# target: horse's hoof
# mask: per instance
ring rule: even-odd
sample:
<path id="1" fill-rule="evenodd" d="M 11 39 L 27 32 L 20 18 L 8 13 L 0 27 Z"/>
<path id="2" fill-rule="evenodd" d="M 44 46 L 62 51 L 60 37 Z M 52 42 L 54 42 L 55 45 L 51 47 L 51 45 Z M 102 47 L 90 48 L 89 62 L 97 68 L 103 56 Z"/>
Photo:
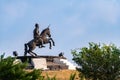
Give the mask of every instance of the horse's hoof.
<path id="1" fill-rule="evenodd" d="M 53 49 L 51 47 L 48 49 Z"/>

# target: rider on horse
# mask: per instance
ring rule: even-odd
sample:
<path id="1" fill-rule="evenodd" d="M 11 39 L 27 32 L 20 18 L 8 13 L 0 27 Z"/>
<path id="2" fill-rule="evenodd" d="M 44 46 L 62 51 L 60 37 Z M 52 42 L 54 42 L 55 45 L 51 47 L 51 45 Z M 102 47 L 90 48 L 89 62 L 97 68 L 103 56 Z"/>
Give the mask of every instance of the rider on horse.
<path id="1" fill-rule="evenodd" d="M 45 44 L 49 43 L 49 48 L 50 50 L 52 46 L 51 43 L 52 41 L 54 47 L 55 45 L 55 44 L 52 38 L 51 37 L 50 31 L 49 27 L 48 27 L 43 30 L 42 31 L 40 35 L 39 32 L 39 26 L 36 22 L 35 27 L 35 28 L 33 32 L 33 38 L 35 39 L 33 39 L 27 43 L 24 44 L 25 49 L 24 47 L 25 53 L 24 51 L 24 56 L 28 55 L 26 54 L 28 53 L 33 56 L 37 56 L 37 54 L 32 51 L 37 47 L 35 46 L 39 46 L 39 48 L 45 47 L 42 45 Z M 49 38 L 47 38 L 48 35 Z"/>
<path id="2" fill-rule="evenodd" d="M 39 30 L 39 26 L 36 22 L 35 27 L 35 29 L 33 31 L 33 37 L 36 43 L 38 43 L 40 39 L 41 43 L 41 47 L 46 47 L 44 46 L 43 45 L 43 41 L 40 35 Z M 40 46 L 39 47 L 40 49 Z"/>

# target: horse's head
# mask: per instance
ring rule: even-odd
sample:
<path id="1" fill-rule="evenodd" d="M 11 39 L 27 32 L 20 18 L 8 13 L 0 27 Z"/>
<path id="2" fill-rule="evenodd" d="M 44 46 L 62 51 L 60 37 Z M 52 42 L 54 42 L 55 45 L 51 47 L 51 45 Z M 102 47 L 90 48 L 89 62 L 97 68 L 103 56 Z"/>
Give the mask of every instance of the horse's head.
<path id="1" fill-rule="evenodd" d="M 46 33 L 50 38 L 51 36 L 51 35 L 49 27 L 47 27 L 46 29 Z"/>
<path id="2" fill-rule="evenodd" d="M 50 37 L 51 37 L 50 30 L 48 26 L 47 28 L 42 31 L 40 35 L 43 36 L 49 35 L 47 36 Z"/>

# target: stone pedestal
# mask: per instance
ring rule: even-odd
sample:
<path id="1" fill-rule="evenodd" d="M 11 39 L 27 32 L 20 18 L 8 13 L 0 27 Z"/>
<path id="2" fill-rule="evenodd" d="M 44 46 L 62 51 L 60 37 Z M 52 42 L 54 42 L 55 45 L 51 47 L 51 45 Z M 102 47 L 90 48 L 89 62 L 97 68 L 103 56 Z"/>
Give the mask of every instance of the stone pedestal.
<path id="1" fill-rule="evenodd" d="M 32 68 L 36 69 L 49 70 L 57 70 L 70 69 L 74 70 L 75 68 L 75 66 L 71 63 L 64 57 L 54 56 L 35 56 L 37 57 L 31 56 L 19 56 L 16 58 L 21 60 L 21 62 L 26 62 L 26 60 L 29 64 L 27 67 L 27 69 L 34 69 Z"/>
<path id="2" fill-rule="evenodd" d="M 47 68 L 46 58 L 33 58 L 32 60 L 34 68 L 37 69 L 39 69 L 46 70 Z"/>

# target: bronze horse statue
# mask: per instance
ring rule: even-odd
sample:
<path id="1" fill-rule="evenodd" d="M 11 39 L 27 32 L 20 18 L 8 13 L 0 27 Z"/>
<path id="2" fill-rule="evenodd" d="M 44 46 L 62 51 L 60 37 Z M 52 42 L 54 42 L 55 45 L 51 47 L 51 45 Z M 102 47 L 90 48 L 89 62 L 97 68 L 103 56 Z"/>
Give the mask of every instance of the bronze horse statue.
<path id="1" fill-rule="evenodd" d="M 24 56 L 28 55 L 26 54 L 28 53 L 33 56 L 37 56 L 37 54 L 32 51 L 37 47 L 35 46 L 39 46 L 40 49 L 41 42 L 42 44 L 41 39 L 43 40 L 43 44 L 45 44 L 49 43 L 49 49 L 53 48 L 52 47 L 52 45 L 53 43 L 53 46 L 55 46 L 55 42 L 54 41 L 51 37 L 50 30 L 48 26 L 47 28 L 42 31 L 40 35 L 40 37 L 37 41 L 37 42 L 33 39 L 27 43 L 25 45 L 24 43 L 25 49 Z M 51 45 L 51 41 L 52 43 Z"/>

